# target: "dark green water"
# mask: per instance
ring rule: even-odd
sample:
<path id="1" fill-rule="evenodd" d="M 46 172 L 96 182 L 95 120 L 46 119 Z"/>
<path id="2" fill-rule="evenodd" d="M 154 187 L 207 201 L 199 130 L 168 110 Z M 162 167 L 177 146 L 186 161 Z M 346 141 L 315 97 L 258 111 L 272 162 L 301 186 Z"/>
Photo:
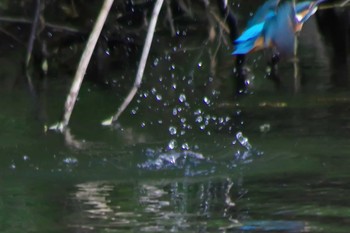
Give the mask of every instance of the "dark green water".
<path id="1" fill-rule="evenodd" d="M 223 48 L 217 62 L 216 75 L 208 76 L 209 62 L 207 44 L 190 40 L 190 36 L 166 43 L 159 37 L 156 44 L 172 48 L 172 51 L 159 51 L 151 56 L 143 84 L 134 101 L 120 119 L 120 125 L 117 129 L 103 128 L 99 123 L 115 111 L 128 89 L 118 88 L 121 74 L 112 70 L 110 74 L 117 84 L 115 88 L 109 89 L 87 82 L 83 85 L 76 108 L 73 113 L 69 136 L 45 131 L 44 126 L 58 121 L 70 82 L 60 74 L 49 78 L 46 84 L 38 83 L 36 97 L 31 96 L 25 85 L 10 85 L 15 74 L 5 71 L 0 103 L 0 232 L 234 232 L 345 232 L 350 232 L 350 207 L 349 136 L 350 96 L 345 78 L 338 87 L 331 79 L 333 73 L 328 54 L 322 41 L 314 42 L 318 35 L 312 21 L 304 28 L 310 33 L 302 35 L 300 62 L 303 85 L 295 92 L 292 64 L 281 63 L 280 73 L 283 78 L 283 88 L 277 91 L 271 82 L 263 78 L 265 58 L 260 54 L 251 57 L 248 63 L 255 76 L 251 89 L 253 93 L 236 100 L 232 98 L 232 60 L 229 47 Z M 126 81 L 134 79 L 135 67 L 131 65 Z M 191 43 L 198 45 L 193 50 L 181 51 L 180 47 L 191 48 Z M 5 66 L 11 62 L 3 58 Z"/>

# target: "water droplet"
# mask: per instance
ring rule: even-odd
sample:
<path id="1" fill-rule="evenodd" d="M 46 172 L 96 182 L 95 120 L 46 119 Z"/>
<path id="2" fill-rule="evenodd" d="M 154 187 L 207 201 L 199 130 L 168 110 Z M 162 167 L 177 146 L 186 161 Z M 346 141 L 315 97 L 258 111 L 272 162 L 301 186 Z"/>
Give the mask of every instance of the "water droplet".
<path id="1" fill-rule="evenodd" d="M 141 126 L 142 128 L 146 126 L 145 122 L 141 122 Z"/>
<path id="2" fill-rule="evenodd" d="M 136 107 L 131 110 L 131 114 L 134 115 L 137 113 L 138 109 L 138 107 Z"/>
<path id="3" fill-rule="evenodd" d="M 205 104 L 209 105 L 211 101 L 210 100 L 208 97 L 204 97 L 203 100 Z"/>
<path id="4" fill-rule="evenodd" d="M 194 113 L 194 115 L 200 115 L 202 113 L 201 109 L 197 109 Z"/>
<path id="5" fill-rule="evenodd" d="M 73 165 L 78 163 L 78 159 L 77 159 L 74 157 L 68 157 L 63 159 L 63 163 L 67 165 Z"/>
<path id="6" fill-rule="evenodd" d="M 186 98 L 185 94 L 180 94 L 179 99 L 180 102 L 182 103 L 186 101 Z"/>
<path id="7" fill-rule="evenodd" d="M 14 162 L 13 161 L 11 165 L 10 163 L 10 169 L 16 169 L 16 166 Z"/>
<path id="8" fill-rule="evenodd" d="M 170 126 L 169 128 L 169 132 L 171 135 L 175 135 L 177 132 L 177 128 L 173 126 Z"/>
<path id="9" fill-rule="evenodd" d="M 202 62 L 199 62 L 198 65 L 199 68 L 202 67 Z"/>
<path id="10" fill-rule="evenodd" d="M 195 122 L 200 123 L 203 121 L 203 117 L 202 116 L 198 116 L 195 121 Z"/>
<path id="11" fill-rule="evenodd" d="M 185 150 L 189 150 L 190 149 L 188 143 L 183 143 L 181 146 L 182 149 Z"/>
<path id="12" fill-rule="evenodd" d="M 156 98 L 158 101 L 162 100 L 162 97 L 159 93 L 158 95 L 157 93 Z"/>
<path id="13" fill-rule="evenodd" d="M 155 95 L 157 93 L 156 88 L 152 88 L 151 91 L 152 94 Z"/>
<path id="14" fill-rule="evenodd" d="M 157 57 L 153 62 L 153 66 L 156 67 L 159 63 L 159 59 Z"/>
<path id="15" fill-rule="evenodd" d="M 174 140 L 172 140 L 168 143 L 168 147 L 171 151 L 172 150 L 176 148 L 176 144 L 177 144 L 176 140 L 172 139 Z"/>
<path id="16" fill-rule="evenodd" d="M 27 155 L 23 155 L 23 159 L 24 161 L 28 161 L 29 160 L 29 156 Z"/>
<path id="17" fill-rule="evenodd" d="M 241 145 L 247 149 L 251 149 L 251 145 L 249 143 L 248 138 L 244 137 L 242 133 L 243 132 L 239 132 L 236 134 L 236 138 Z"/>
<path id="18" fill-rule="evenodd" d="M 173 112 L 172 112 L 174 116 L 177 115 L 177 109 L 175 108 L 173 108 Z"/>

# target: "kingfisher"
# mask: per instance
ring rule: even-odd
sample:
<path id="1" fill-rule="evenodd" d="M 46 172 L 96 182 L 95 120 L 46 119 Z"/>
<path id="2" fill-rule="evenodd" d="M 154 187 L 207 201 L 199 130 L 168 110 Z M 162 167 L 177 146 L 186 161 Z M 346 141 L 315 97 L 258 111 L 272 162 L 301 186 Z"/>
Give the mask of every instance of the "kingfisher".
<path id="1" fill-rule="evenodd" d="M 295 34 L 301 31 L 303 25 L 317 10 L 319 4 L 326 0 L 309 1 L 305 1 L 298 3 L 295 5 L 291 2 L 287 1 L 282 3 L 278 0 L 270 0 L 265 3 L 257 10 L 252 19 L 248 21 L 246 30 L 234 41 L 235 49 L 232 54 L 237 55 L 247 54 L 264 48 L 272 47 L 277 49 L 279 55 L 289 56 L 293 54 L 294 46 Z"/>

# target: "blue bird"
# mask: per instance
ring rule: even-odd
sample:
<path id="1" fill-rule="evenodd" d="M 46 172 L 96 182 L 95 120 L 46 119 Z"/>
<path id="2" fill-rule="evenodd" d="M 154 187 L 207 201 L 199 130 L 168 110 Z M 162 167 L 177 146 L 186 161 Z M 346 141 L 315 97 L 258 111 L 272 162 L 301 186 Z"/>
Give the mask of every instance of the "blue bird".
<path id="1" fill-rule="evenodd" d="M 263 4 L 255 13 L 253 17 L 249 20 L 247 24 L 247 28 L 249 28 L 257 24 L 261 23 L 275 15 L 276 10 L 280 1 L 281 0 L 269 0 Z"/>
<path id="2" fill-rule="evenodd" d="M 318 5 L 325 0 L 311 1 L 307 1 L 299 3 L 295 6 L 289 1 L 279 4 L 279 0 L 269 0 L 264 5 L 259 8 L 252 19 L 248 23 L 247 29 L 234 41 L 235 49 L 232 54 L 235 55 L 250 53 L 264 48 L 275 47 L 281 55 L 289 56 L 293 53 L 294 45 L 294 35 L 301 30 L 303 25 L 317 10 Z"/>
<path id="3" fill-rule="evenodd" d="M 291 2 L 287 2 L 279 6 L 277 11 L 275 15 L 269 19 L 265 21 L 264 27 L 262 33 L 263 38 L 263 42 L 262 47 L 265 48 L 272 47 L 277 48 L 278 52 L 282 55 L 286 55 L 293 54 L 294 46 L 295 34 L 295 30 L 297 23 L 295 19 L 295 14 L 296 16 L 295 10 Z"/>

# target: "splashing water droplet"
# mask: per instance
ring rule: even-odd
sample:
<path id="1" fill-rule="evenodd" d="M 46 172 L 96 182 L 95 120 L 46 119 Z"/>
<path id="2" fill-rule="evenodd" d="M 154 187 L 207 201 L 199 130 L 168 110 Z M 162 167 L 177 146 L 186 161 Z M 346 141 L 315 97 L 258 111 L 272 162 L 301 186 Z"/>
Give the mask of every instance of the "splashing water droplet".
<path id="1" fill-rule="evenodd" d="M 159 63 L 159 59 L 157 57 L 153 62 L 153 66 L 155 66 L 156 67 Z"/>
<path id="2" fill-rule="evenodd" d="M 156 98 L 158 101 L 162 100 L 162 97 L 159 93 L 158 95 L 157 93 Z"/>
<path id="3" fill-rule="evenodd" d="M 200 123 L 203 121 L 203 117 L 202 116 L 198 116 L 195 121 L 195 122 Z"/>
<path id="4" fill-rule="evenodd" d="M 202 67 L 202 62 L 199 62 L 198 65 L 199 68 Z"/>
<path id="5" fill-rule="evenodd" d="M 78 159 L 77 159 L 74 157 L 67 157 L 63 159 L 63 163 L 67 165 L 74 165 L 78 163 Z"/>
<path id="6" fill-rule="evenodd" d="M 131 110 L 131 114 L 134 115 L 137 113 L 138 109 L 138 107 L 136 107 Z"/>
<path id="7" fill-rule="evenodd" d="M 182 103 L 186 101 L 186 98 L 185 94 L 180 94 L 179 99 L 180 102 Z"/>
<path id="8" fill-rule="evenodd" d="M 16 166 L 14 162 L 13 161 L 11 165 L 10 163 L 10 169 L 16 169 Z"/>
<path id="9" fill-rule="evenodd" d="M 176 148 L 176 144 L 177 144 L 176 140 L 172 139 L 174 140 L 172 140 L 168 143 L 168 147 L 171 151 L 172 150 Z"/>
<path id="10" fill-rule="evenodd" d="M 177 114 L 177 109 L 175 108 L 174 107 L 172 112 L 175 117 Z"/>
<path id="11" fill-rule="evenodd" d="M 190 149 L 188 143 L 183 143 L 181 146 L 182 149 L 185 150 L 189 150 Z"/>
<path id="12" fill-rule="evenodd" d="M 251 149 L 251 146 L 248 140 L 248 138 L 244 137 L 242 133 L 243 132 L 239 132 L 236 134 L 236 138 L 241 145 L 247 149 Z"/>
<path id="13" fill-rule="evenodd" d="M 194 115 L 200 115 L 202 113 L 201 109 L 197 109 L 194 113 Z"/>
<path id="14" fill-rule="evenodd" d="M 157 91 L 156 92 L 156 88 L 152 88 L 151 91 L 152 94 L 155 95 Z"/>
<path id="15" fill-rule="evenodd" d="M 170 126 L 169 128 L 169 132 L 171 135 L 175 135 L 177 132 L 177 128 L 173 126 Z"/>
<path id="16" fill-rule="evenodd" d="M 205 104 L 209 105 L 211 101 L 210 100 L 208 97 L 204 97 L 203 100 Z"/>

